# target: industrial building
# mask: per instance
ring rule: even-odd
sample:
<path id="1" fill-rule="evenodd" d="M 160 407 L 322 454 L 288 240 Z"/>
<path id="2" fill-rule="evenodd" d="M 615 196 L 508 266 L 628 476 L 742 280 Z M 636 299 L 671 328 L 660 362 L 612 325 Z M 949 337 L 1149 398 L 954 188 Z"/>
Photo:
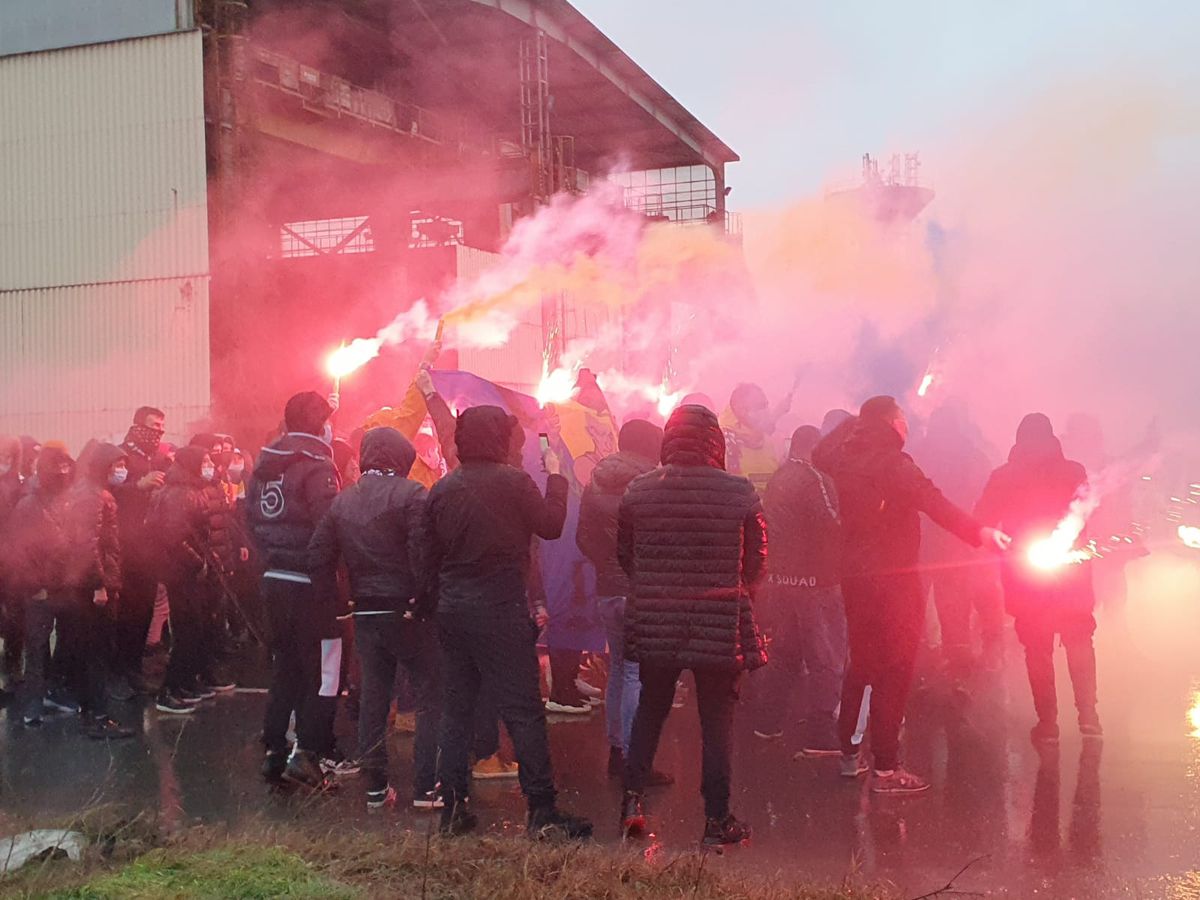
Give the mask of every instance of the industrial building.
<path id="1" fill-rule="evenodd" d="M 737 155 L 565 0 L 98 0 L 5 0 L 0 12 L 0 431 L 58 438 L 77 449 L 89 436 L 118 436 L 139 404 L 161 406 L 176 434 L 211 417 L 251 432 L 243 439 L 253 445 L 275 424 L 282 399 L 298 388 L 321 386 L 323 356 L 342 339 L 370 334 L 410 304 L 490 265 L 514 224 L 561 192 L 584 192 L 592 181 L 619 171 L 629 206 L 650 217 L 737 232 L 736 218 L 726 210 L 726 167 Z M 595 324 L 567 298 L 552 297 L 525 318 L 507 346 L 457 363 L 512 386 L 528 388 L 552 343 L 586 333 Z M 397 352 L 364 371 L 346 398 L 347 406 L 399 397 L 414 361 Z"/>

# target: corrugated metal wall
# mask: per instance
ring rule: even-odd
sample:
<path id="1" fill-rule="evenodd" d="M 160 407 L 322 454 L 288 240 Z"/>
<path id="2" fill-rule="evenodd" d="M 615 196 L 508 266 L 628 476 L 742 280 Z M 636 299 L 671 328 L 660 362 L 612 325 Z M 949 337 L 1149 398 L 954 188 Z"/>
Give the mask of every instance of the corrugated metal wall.
<path id="1" fill-rule="evenodd" d="M 171 412 L 177 426 L 204 413 L 209 406 L 208 243 L 200 32 L 193 31 L 0 59 L 0 430 L 64 438 L 76 449 L 87 437 L 123 431 L 135 406 L 149 403 Z"/>

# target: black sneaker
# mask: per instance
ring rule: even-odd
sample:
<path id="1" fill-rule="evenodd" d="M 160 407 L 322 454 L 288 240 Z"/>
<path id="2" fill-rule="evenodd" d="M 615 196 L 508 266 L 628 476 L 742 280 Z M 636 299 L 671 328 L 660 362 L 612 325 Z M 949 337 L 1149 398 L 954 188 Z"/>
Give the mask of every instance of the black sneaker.
<path id="1" fill-rule="evenodd" d="M 43 708 L 53 712 L 74 715 L 80 714 L 81 709 L 80 704 L 62 688 L 54 688 L 47 693 L 43 700 Z"/>
<path id="2" fill-rule="evenodd" d="M 44 722 L 40 716 L 31 716 L 27 715 L 23 717 L 23 723 L 26 727 L 35 728 L 40 728 Z"/>
<path id="3" fill-rule="evenodd" d="M 665 787 L 674 785 L 675 781 L 674 777 L 668 773 L 663 772 L 659 770 L 652 770 L 647 777 L 646 784 L 647 787 Z"/>
<path id="4" fill-rule="evenodd" d="M 1031 731 L 1031 740 L 1035 745 L 1046 746 L 1058 745 L 1059 741 L 1059 728 L 1056 723 L 1039 721 Z"/>
<path id="5" fill-rule="evenodd" d="M 198 677 L 193 684 L 189 684 L 189 690 L 203 700 L 213 699 L 216 695 L 216 691 L 211 687 L 202 679 Z"/>
<path id="6" fill-rule="evenodd" d="M 628 790 L 623 797 L 621 823 L 623 837 L 638 837 L 645 833 L 646 819 L 643 795 Z"/>
<path id="7" fill-rule="evenodd" d="M 205 698 L 197 691 L 188 687 L 175 688 L 171 693 L 183 703 L 194 706 L 202 703 Z"/>
<path id="8" fill-rule="evenodd" d="M 439 828 L 439 832 L 445 836 L 461 836 L 469 833 L 477 827 L 478 819 L 469 809 L 468 801 L 463 797 L 454 802 L 447 799 L 442 810 Z"/>
<path id="9" fill-rule="evenodd" d="M 91 719 L 84 727 L 84 734 L 91 739 L 100 740 L 111 740 L 131 738 L 136 734 L 133 729 L 122 726 L 106 716 Z"/>
<path id="10" fill-rule="evenodd" d="M 589 820 L 562 812 L 555 805 L 541 807 L 531 810 L 527 818 L 527 833 L 530 838 L 536 840 L 583 840 L 592 837 L 593 825 Z"/>
<path id="11" fill-rule="evenodd" d="M 325 773 L 316 754 L 301 750 L 295 749 L 288 760 L 283 775 L 286 780 L 318 792 L 336 790 L 337 785 L 336 781 Z"/>
<path id="12" fill-rule="evenodd" d="M 412 802 L 412 808 L 422 810 L 441 810 L 445 808 L 445 802 L 440 796 L 437 789 L 425 792 L 419 791 L 414 791 Z"/>
<path id="13" fill-rule="evenodd" d="M 155 707 L 159 712 L 178 715 L 186 715 L 194 713 L 196 706 L 186 703 L 169 690 L 165 689 L 158 694 L 155 703 Z"/>
<path id="14" fill-rule="evenodd" d="M 727 846 L 740 844 L 750 839 L 751 835 L 751 830 L 750 826 L 738 820 L 730 813 L 722 819 L 706 819 L 706 826 L 702 842 L 704 846 L 713 847 Z"/>
<path id="15" fill-rule="evenodd" d="M 1095 710 L 1092 710 L 1079 716 L 1079 725 L 1081 736 L 1086 739 L 1098 740 L 1103 738 L 1103 729 L 1101 725 L 1099 717 Z"/>
<path id="16" fill-rule="evenodd" d="M 277 783 L 283 780 L 288 760 L 288 754 L 284 752 L 277 752 L 267 751 L 261 769 L 262 777 L 269 782 Z"/>

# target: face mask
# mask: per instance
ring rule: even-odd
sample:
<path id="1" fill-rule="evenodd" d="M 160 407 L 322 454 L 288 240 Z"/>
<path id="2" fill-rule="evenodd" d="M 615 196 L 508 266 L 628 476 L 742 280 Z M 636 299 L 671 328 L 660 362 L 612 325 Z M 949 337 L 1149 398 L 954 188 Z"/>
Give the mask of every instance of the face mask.
<path id="1" fill-rule="evenodd" d="M 245 470 L 244 464 L 232 464 L 228 469 L 228 474 L 231 482 L 236 483 L 240 482 Z"/>
<path id="2" fill-rule="evenodd" d="M 215 476 L 215 466 L 202 466 L 200 472 L 202 479 L 206 481 L 212 481 Z"/>
<path id="3" fill-rule="evenodd" d="M 109 481 L 111 486 L 120 486 L 126 481 L 128 474 L 128 469 L 122 468 L 114 471 L 110 474 Z"/>
<path id="4" fill-rule="evenodd" d="M 333 437 L 333 430 L 331 424 L 327 423 L 324 426 L 320 439 L 327 445 L 332 445 Z"/>

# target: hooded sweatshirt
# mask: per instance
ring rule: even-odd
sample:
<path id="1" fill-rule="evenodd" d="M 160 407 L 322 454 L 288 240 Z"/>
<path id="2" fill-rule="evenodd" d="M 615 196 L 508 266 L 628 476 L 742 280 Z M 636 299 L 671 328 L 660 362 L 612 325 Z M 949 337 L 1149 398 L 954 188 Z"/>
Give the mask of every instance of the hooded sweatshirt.
<path id="1" fill-rule="evenodd" d="M 663 466 L 632 481 L 619 506 L 618 558 L 629 580 L 626 619 L 627 657 L 643 665 L 735 671 L 757 668 L 767 660 L 753 617 L 749 598 L 766 571 L 767 537 L 761 501 L 749 479 L 725 472 L 725 439 L 715 415 L 704 407 L 688 405 L 678 408 L 667 423 L 662 450 Z"/>
<path id="2" fill-rule="evenodd" d="M 179 448 L 174 462 L 168 471 L 163 488 L 156 492 L 146 518 L 147 532 L 153 536 L 158 564 L 155 569 L 160 579 L 167 583 L 185 578 L 198 578 L 213 562 L 211 515 L 206 494 L 207 483 L 201 477 L 201 465 L 207 450 L 196 445 Z"/>
<path id="3" fill-rule="evenodd" d="M 35 479 L 36 485 L 20 499 L 9 520 L 8 539 L 10 585 L 22 599 L 27 599 L 40 591 L 57 592 L 67 587 L 68 546 L 64 524 L 65 498 L 74 474 L 61 475 L 59 470 L 63 464 L 75 465 L 64 450 L 46 448 L 38 459 Z"/>
<path id="4" fill-rule="evenodd" d="M 529 475 L 508 463 L 517 421 L 498 407 L 482 406 L 465 410 L 457 420 L 455 435 L 460 467 L 436 483 L 430 493 L 425 519 L 429 555 L 427 563 L 440 615 L 528 614 L 526 586 L 530 568 L 531 539 L 535 536 L 550 540 L 560 537 L 566 517 L 568 481 L 560 475 L 549 475 L 544 498 Z"/>
<path id="5" fill-rule="evenodd" d="M 627 596 L 630 584 L 617 558 L 617 531 L 619 506 L 624 493 L 634 479 L 655 469 L 661 452 L 664 431 L 648 422 L 633 419 L 622 428 L 619 438 L 620 452 L 601 460 L 594 470 L 590 482 L 583 492 L 576 541 L 578 548 L 593 564 L 597 573 L 597 592 L 602 596 Z"/>
<path id="6" fill-rule="evenodd" d="M 91 442 L 80 455 L 75 483 L 65 496 L 63 521 L 69 550 L 67 564 L 66 581 L 69 586 L 84 591 L 94 591 L 103 587 L 113 597 L 121 588 L 121 550 L 118 530 L 117 505 L 109 486 L 109 472 L 115 463 L 126 458 L 124 450 L 109 443 Z"/>
<path id="7" fill-rule="evenodd" d="M 976 507 L 976 516 L 985 523 L 1002 527 L 1013 539 L 1013 547 L 1003 558 L 1001 570 L 1008 612 L 1017 617 L 1077 612 L 1089 614 L 1095 605 L 1090 566 L 1086 564 L 1065 566 L 1053 573 L 1032 569 L 1026 562 L 1030 545 L 1052 533 L 1078 491 L 1087 482 L 1087 473 L 1081 464 L 1067 459 L 1047 417 L 1032 413 L 1021 422 L 1008 462 L 993 472 Z"/>
<path id="8" fill-rule="evenodd" d="M 317 528 L 309 544 L 309 569 L 320 594 L 334 593 L 339 562 L 346 564 L 356 615 L 406 612 L 415 607 L 418 595 L 423 593 L 424 563 L 423 518 L 427 492 L 423 486 L 407 477 L 417 455 L 411 443 L 396 429 L 384 427 L 368 430 L 363 438 L 360 456 L 361 478 L 336 497 Z"/>
<path id="9" fill-rule="evenodd" d="M 264 578 L 310 584 L 308 569 L 308 546 L 318 523 L 328 511 L 340 486 L 331 448 L 315 435 L 300 433 L 289 433 L 282 436 L 260 454 L 247 490 L 247 514 L 252 534 L 265 565 Z"/>

